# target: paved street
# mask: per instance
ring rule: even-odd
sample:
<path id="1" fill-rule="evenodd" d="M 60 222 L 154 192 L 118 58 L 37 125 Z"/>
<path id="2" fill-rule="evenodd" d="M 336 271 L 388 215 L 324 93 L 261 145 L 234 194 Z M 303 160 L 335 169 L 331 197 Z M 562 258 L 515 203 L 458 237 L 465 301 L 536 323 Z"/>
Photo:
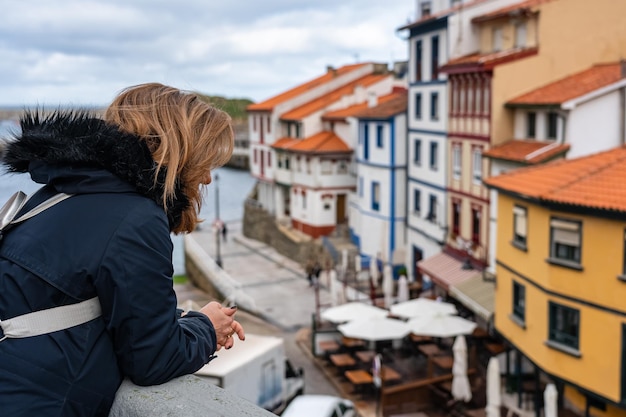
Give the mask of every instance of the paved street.
<path id="1" fill-rule="evenodd" d="M 220 242 L 221 254 L 224 270 L 231 276 L 238 293 L 243 291 L 246 296 L 241 298 L 252 305 L 253 313 L 241 309 L 237 314 L 237 319 L 241 322 L 248 333 L 272 335 L 284 337 L 287 356 L 295 366 L 304 368 L 305 374 L 305 392 L 311 394 L 341 395 L 333 384 L 315 364 L 307 350 L 302 348 L 302 343 L 308 343 L 308 331 L 315 308 L 315 294 L 313 289 L 309 286 L 301 267 L 295 262 L 280 255 L 273 249 L 259 242 L 241 237 L 241 222 L 228 224 L 228 240 Z M 207 253 L 208 257 L 215 258 L 215 236 L 208 225 L 204 228 L 191 234 L 188 238 L 200 245 Z M 174 285 L 180 302 L 192 300 L 201 306 L 210 300 L 206 294 L 189 284 Z M 322 303 L 329 303 L 329 293 L 324 289 L 320 289 Z"/>

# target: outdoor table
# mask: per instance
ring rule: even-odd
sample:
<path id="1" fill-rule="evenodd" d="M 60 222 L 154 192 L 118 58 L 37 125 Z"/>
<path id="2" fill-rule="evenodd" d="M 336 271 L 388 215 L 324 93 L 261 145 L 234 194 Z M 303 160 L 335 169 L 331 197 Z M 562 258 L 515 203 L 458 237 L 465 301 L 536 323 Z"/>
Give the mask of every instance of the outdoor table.
<path id="1" fill-rule="evenodd" d="M 489 333 L 485 330 L 479 327 L 476 327 L 472 333 L 471 336 L 475 338 L 485 338 L 490 337 Z"/>
<path id="2" fill-rule="evenodd" d="M 433 343 L 427 343 L 429 344 L 424 344 L 418 345 L 417 349 L 426 356 L 428 357 L 437 355 L 442 353 L 441 349 L 435 344 Z"/>
<path id="3" fill-rule="evenodd" d="M 323 340 L 325 341 L 320 341 L 318 344 L 319 348 L 325 353 L 335 352 L 339 350 L 340 346 L 339 345 L 336 341 L 332 340 Z"/>
<path id="4" fill-rule="evenodd" d="M 385 365 L 383 365 L 381 371 L 381 379 L 385 382 L 392 382 L 401 380 L 402 376 L 396 371 L 390 367 Z"/>
<path id="5" fill-rule="evenodd" d="M 373 378 L 371 374 L 367 371 L 360 369 L 356 370 L 349 370 L 344 372 L 344 376 L 355 386 L 362 386 L 368 384 L 373 384 Z"/>
<path id="6" fill-rule="evenodd" d="M 359 347 L 365 346 L 365 342 L 363 341 L 364 340 L 347 337 L 342 337 L 342 342 L 341 340 L 342 345 L 349 349 Z"/>
<path id="7" fill-rule="evenodd" d="M 434 356 L 430 357 L 430 360 L 436 365 L 440 368 L 444 370 L 451 370 L 453 366 L 454 360 L 455 359 L 451 356 L 447 355 L 444 355 L 440 356 Z"/>
<path id="8" fill-rule="evenodd" d="M 376 353 L 375 351 L 371 350 L 366 350 L 364 351 L 356 351 L 355 354 L 360 361 L 366 363 L 371 362 Z"/>
<path id="9" fill-rule="evenodd" d="M 486 343 L 485 346 L 488 351 L 494 355 L 497 355 L 505 351 L 506 349 L 504 345 L 500 343 Z"/>
<path id="10" fill-rule="evenodd" d="M 355 360 L 348 354 L 343 353 L 340 353 L 336 354 L 331 354 L 330 356 L 330 360 L 335 366 L 339 368 L 343 368 L 353 366 L 356 364 Z"/>

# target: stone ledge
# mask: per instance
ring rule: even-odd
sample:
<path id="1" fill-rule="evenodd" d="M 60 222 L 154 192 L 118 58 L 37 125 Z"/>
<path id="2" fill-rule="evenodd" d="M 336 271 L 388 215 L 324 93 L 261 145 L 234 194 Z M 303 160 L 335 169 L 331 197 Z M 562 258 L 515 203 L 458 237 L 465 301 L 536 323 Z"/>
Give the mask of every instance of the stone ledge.
<path id="1" fill-rule="evenodd" d="M 186 375 L 172 380 L 162 385 L 143 387 L 135 385 L 128 380 L 124 381 L 118 391 L 112 408 L 109 417 L 143 417 L 162 416 L 195 417 L 199 416 L 214 417 L 250 416 L 255 417 L 275 417 L 275 414 L 263 409 L 248 401 L 234 395 L 223 389 L 192 375 Z"/>

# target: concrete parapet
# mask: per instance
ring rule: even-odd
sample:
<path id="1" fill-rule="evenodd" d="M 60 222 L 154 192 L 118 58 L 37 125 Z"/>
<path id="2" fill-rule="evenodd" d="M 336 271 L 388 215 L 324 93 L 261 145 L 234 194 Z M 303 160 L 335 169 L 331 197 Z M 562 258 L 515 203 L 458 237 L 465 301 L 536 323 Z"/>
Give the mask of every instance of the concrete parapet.
<path id="1" fill-rule="evenodd" d="M 232 394 L 227 391 L 197 377 L 192 375 L 186 375 L 172 380 L 162 385 L 143 387 L 135 385 L 126 379 L 118 391 L 112 408 L 109 417 L 140 417 L 163 416 L 192 417 L 202 416 L 209 417 L 243 416 L 262 417 L 275 417 L 275 414 L 261 408 L 250 402 Z"/>

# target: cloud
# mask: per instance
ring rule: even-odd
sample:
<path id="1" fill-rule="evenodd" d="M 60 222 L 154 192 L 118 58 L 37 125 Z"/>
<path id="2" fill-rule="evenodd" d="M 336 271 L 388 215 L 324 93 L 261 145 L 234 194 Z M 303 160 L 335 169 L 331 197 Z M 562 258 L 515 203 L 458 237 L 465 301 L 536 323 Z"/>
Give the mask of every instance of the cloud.
<path id="1" fill-rule="evenodd" d="M 105 105 L 122 87 L 148 81 L 156 81 L 205 93 L 262 100 L 322 73 L 327 65 L 339 66 L 357 61 L 387 62 L 406 59 L 407 46 L 396 34 L 396 29 L 404 24 L 412 11 L 405 0 L 349 0 L 338 2 L 334 0 L 306 1 L 282 0 L 225 2 L 145 0 L 32 0 L 27 2 L 11 1 L 0 16 L 0 105 L 61 104 L 82 104 Z"/>

